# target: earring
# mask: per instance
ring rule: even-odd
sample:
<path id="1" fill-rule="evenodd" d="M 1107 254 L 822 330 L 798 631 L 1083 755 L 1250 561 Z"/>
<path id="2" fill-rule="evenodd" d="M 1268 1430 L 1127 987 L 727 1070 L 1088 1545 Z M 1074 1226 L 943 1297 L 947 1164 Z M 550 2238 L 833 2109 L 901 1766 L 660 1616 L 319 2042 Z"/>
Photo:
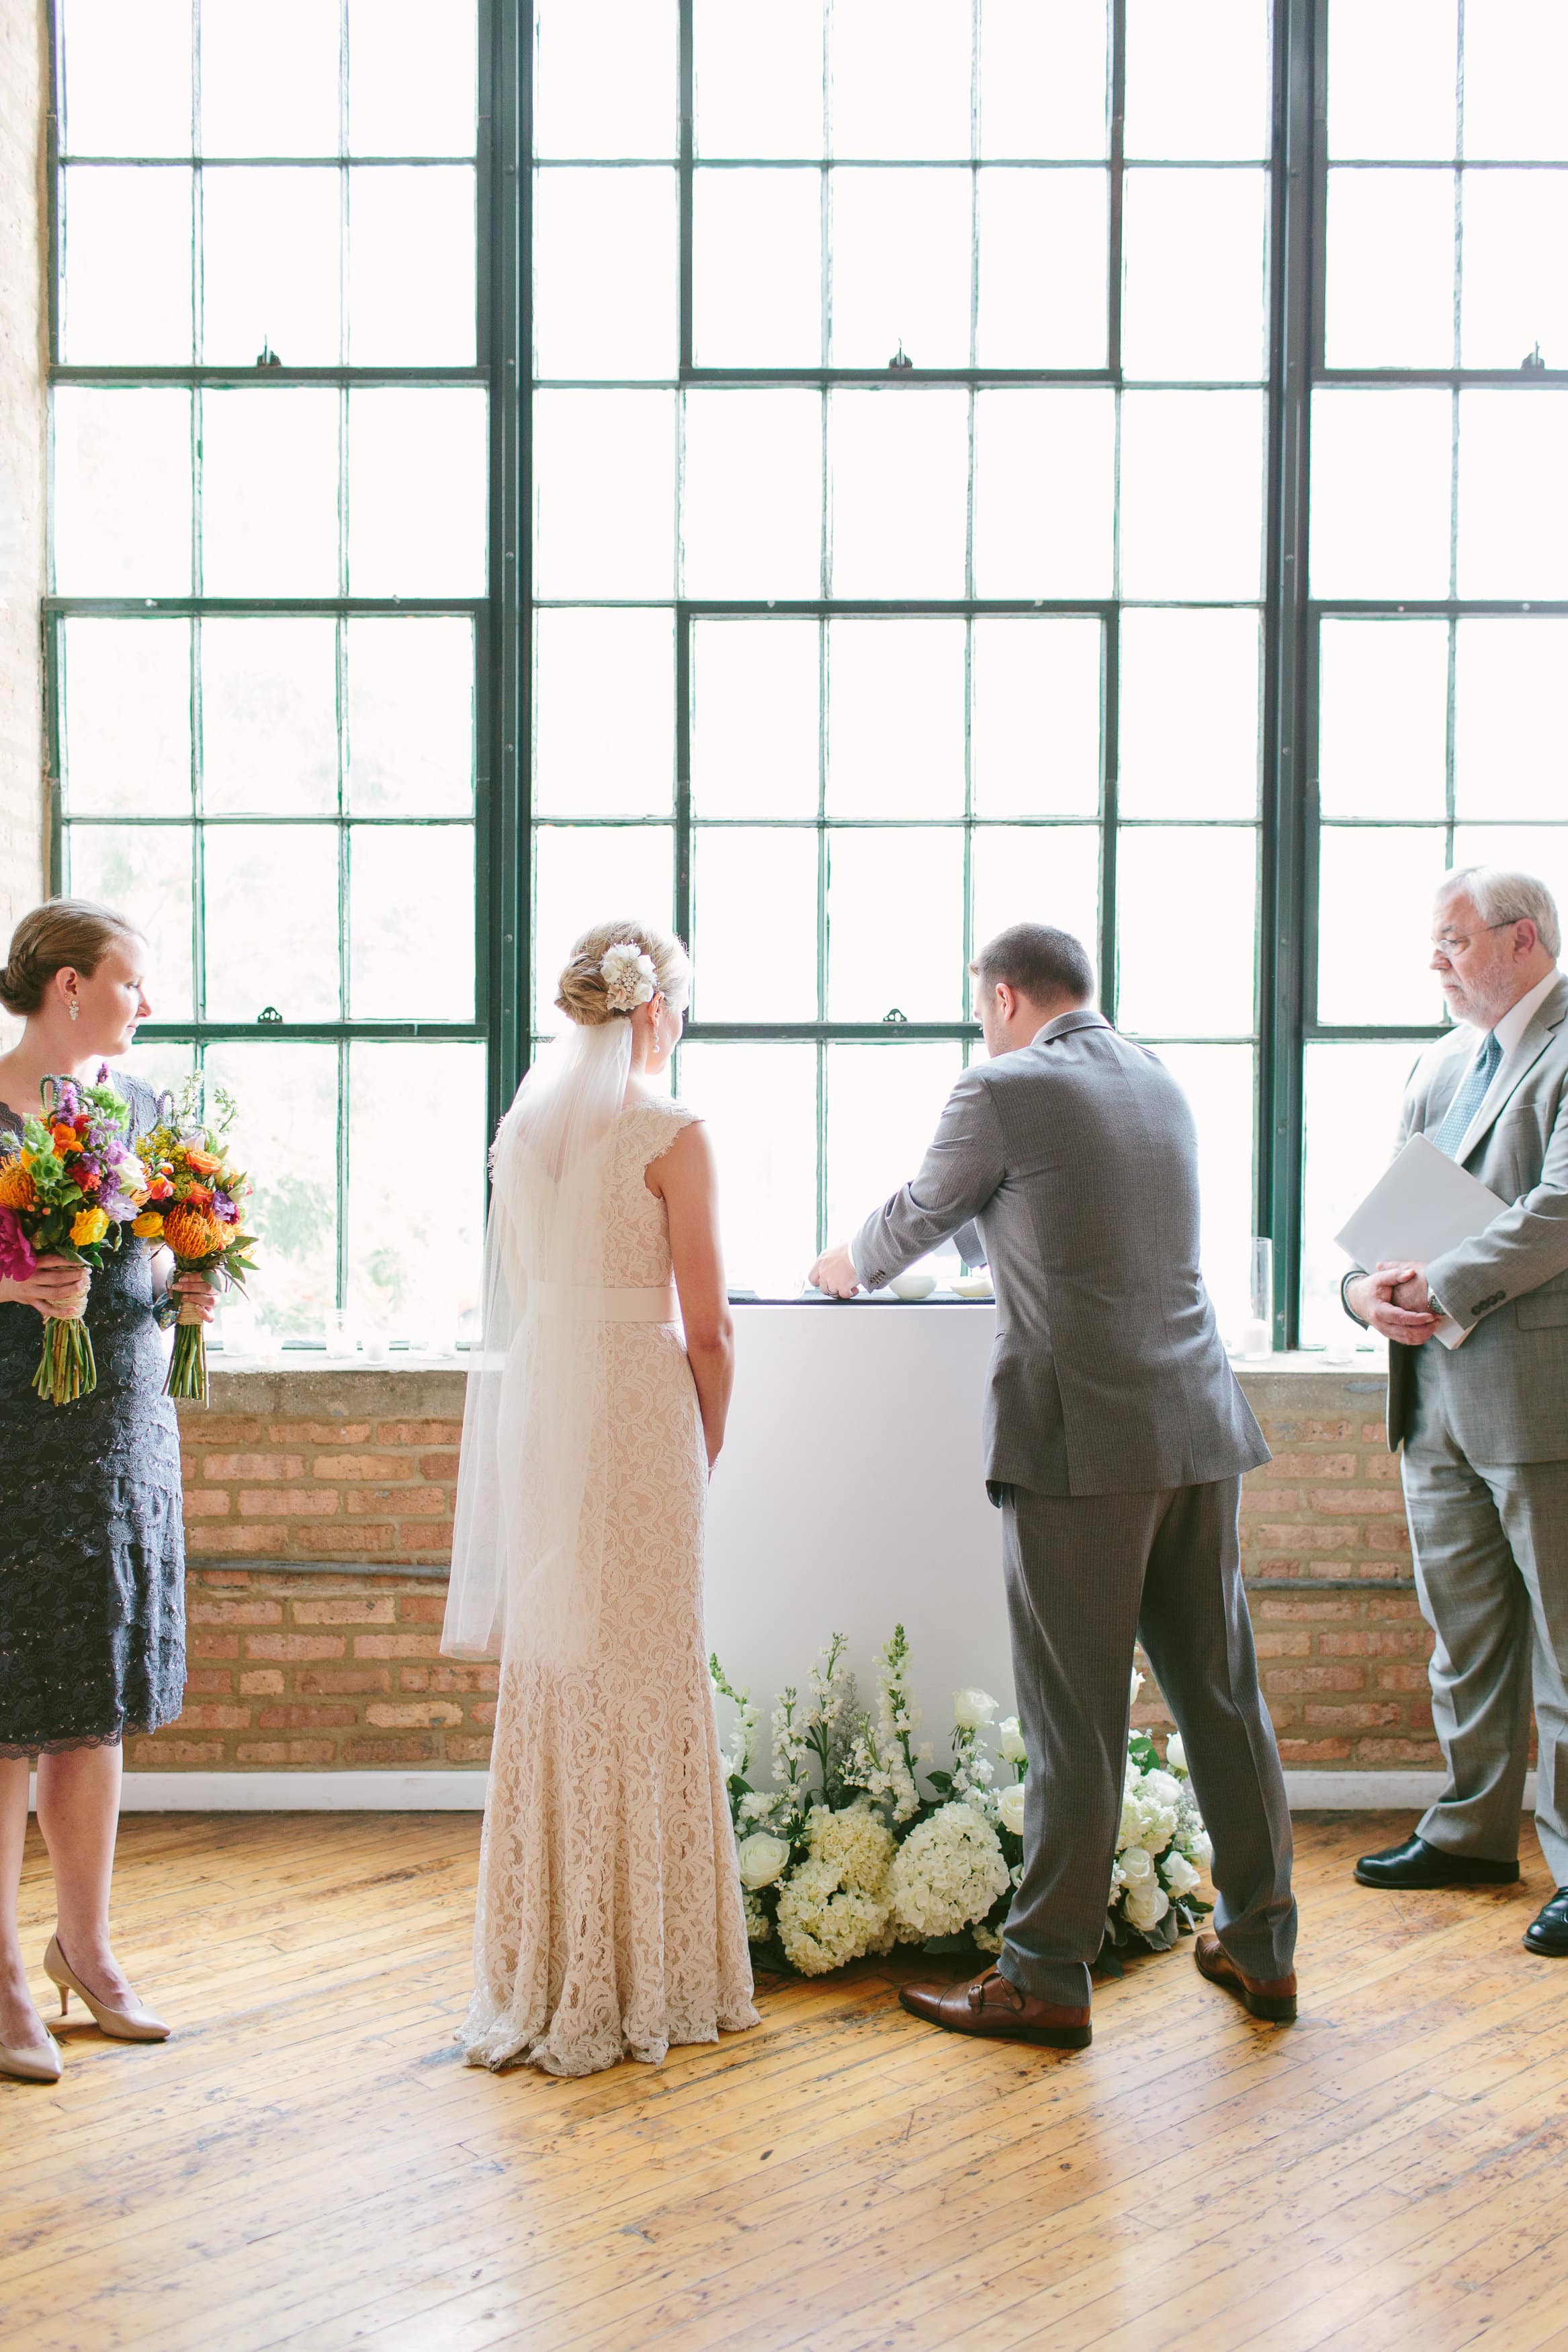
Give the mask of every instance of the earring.
<path id="1" fill-rule="evenodd" d="M 79 1007 L 77 1002 L 73 1000 L 68 1003 L 68 1016 L 73 1023 L 78 1019 Z"/>

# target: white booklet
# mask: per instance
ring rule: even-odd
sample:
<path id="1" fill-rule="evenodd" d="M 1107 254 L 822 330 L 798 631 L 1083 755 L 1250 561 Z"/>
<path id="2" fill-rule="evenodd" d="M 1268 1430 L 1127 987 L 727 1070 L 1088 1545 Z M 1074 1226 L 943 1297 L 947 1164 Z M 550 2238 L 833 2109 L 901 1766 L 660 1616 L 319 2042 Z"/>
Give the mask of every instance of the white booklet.
<path id="1" fill-rule="evenodd" d="M 1508 1204 L 1420 1134 L 1413 1135 L 1334 1239 L 1361 1265 L 1373 1269 L 1382 1261 L 1404 1259 L 1425 1264 L 1483 1230 Z M 1473 1327 L 1465 1327 L 1450 1317 L 1439 1322 L 1433 1335 L 1449 1349 L 1458 1347 Z"/>

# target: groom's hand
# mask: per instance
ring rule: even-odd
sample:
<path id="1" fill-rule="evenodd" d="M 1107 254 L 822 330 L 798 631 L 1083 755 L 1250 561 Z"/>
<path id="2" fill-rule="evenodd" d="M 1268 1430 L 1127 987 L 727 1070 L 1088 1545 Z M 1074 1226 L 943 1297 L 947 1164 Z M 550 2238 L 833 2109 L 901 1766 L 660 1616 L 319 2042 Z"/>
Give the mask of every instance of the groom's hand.
<path id="1" fill-rule="evenodd" d="M 810 1286 L 828 1295 L 842 1298 L 853 1297 L 862 1286 L 847 1244 L 832 1245 L 823 1252 L 811 1269 L 808 1279 Z"/>

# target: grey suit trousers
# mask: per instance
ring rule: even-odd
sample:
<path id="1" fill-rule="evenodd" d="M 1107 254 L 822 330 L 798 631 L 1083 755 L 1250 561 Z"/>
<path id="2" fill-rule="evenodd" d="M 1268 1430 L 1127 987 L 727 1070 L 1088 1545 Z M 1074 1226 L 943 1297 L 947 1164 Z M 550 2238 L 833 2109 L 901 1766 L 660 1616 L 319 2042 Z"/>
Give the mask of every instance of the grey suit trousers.
<path id="1" fill-rule="evenodd" d="M 1518 1853 L 1532 1690 L 1538 1738 L 1536 1822 L 1542 1848 L 1555 1885 L 1568 1885 L 1568 1461 L 1481 1465 L 1471 1462 L 1458 1445 L 1439 1398 L 1422 1390 L 1416 1426 L 1403 1454 L 1403 1477 L 1420 1605 L 1436 1638 L 1430 1670 L 1434 1721 L 1448 1768 L 1447 1788 L 1419 1822 L 1419 1835 L 1448 1853 L 1507 1862 Z"/>
<path id="2" fill-rule="evenodd" d="M 1240 1478 L 1158 1491 L 1067 1496 L 1003 1486 L 1004 1563 L 1020 1728 L 1028 1752 L 1022 1881 L 1014 1895 L 999 1969 L 1018 1988 L 1067 2007 L 1089 2005 L 1092 1965 L 1101 1946 L 1123 1801 L 1134 1641 L 1140 1637 L 1182 1736 L 1197 1798 L 1214 1845 L 1215 1926 L 1236 1965 L 1253 1979 L 1281 1979 L 1291 1970 L 1298 1914 L 1291 1888 L 1292 1835 L 1278 1752 L 1259 1685 L 1252 1634 L 1240 1578 L 1238 1527 Z"/>

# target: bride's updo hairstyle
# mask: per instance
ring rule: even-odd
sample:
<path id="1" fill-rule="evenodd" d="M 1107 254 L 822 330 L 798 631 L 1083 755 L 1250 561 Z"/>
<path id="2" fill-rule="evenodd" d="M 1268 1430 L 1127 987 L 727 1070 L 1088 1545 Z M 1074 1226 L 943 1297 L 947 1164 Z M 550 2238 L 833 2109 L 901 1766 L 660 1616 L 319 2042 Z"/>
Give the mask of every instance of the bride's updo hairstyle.
<path id="1" fill-rule="evenodd" d="M 673 1011 L 685 1011 L 690 993 L 690 964 L 685 949 L 674 936 L 636 921 L 620 920 L 597 925 L 580 937 L 560 976 L 555 1005 L 573 1022 L 583 1026 L 600 1026 L 618 1017 L 629 1017 L 631 1004 L 612 1002 L 611 977 L 603 970 L 604 961 L 613 949 L 624 948 L 647 958 L 653 968 L 653 991 L 664 995 Z M 612 971 L 630 959 L 612 959 Z"/>
<path id="2" fill-rule="evenodd" d="M 91 979 L 107 950 L 119 941 L 140 940 L 138 929 L 112 908 L 84 899 L 58 898 L 45 902 L 22 918 L 11 938 L 7 960 L 0 974 L 0 1003 L 13 1014 L 25 1016 L 39 1010 L 55 972 L 67 966 Z"/>

